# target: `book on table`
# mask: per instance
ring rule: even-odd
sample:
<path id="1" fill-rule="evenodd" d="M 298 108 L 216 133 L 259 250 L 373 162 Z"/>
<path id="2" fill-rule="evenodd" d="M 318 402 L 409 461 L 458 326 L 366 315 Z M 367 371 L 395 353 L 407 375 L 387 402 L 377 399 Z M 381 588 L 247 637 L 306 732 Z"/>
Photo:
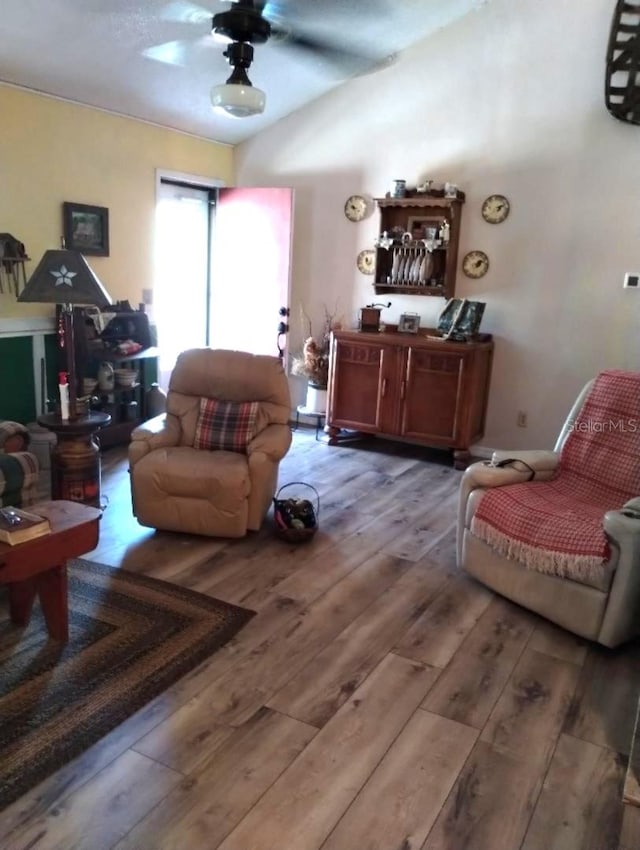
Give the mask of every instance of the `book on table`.
<path id="1" fill-rule="evenodd" d="M 0 508 L 0 541 L 13 546 L 47 534 L 51 532 L 51 526 L 47 517 L 19 508 L 9 506 Z"/>

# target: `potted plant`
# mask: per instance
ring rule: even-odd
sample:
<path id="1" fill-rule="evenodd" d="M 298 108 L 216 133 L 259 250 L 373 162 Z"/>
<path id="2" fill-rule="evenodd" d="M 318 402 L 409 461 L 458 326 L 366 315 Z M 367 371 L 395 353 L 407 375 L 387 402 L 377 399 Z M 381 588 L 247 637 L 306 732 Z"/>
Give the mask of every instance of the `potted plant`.
<path id="1" fill-rule="evenodd" d="M 305 407 L 308 411 L 316 413 L 325 413 L 329 366 L 330 336 L 332 329 L 337 329 L 342 326 L 324 307 L 325 316 L 322 334 L 318 337 L 313 337 L 311 320 L 301 307 L 301 315 L 303 326 L 308 332 L 300 354 L 293 357 L 292 366 L 292 373 L 307 379 L 307 393 Z"/>

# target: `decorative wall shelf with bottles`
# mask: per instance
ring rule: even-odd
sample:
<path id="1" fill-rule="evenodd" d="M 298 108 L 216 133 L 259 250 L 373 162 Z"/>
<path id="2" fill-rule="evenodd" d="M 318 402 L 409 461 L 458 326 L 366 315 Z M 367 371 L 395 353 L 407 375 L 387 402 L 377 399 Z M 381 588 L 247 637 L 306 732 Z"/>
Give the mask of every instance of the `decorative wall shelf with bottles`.
<path id="1" fill-rule="evenodd" d="M 380 235 L 376 241 L 376 255 L 374 287 L 376 293 L 399 293 L 452 298 L 455 292 L 459 236 L 463 197 L 449 198 L 422 194 L 400 198 L 388 197 L 376 199 L 380 214 Z"/>

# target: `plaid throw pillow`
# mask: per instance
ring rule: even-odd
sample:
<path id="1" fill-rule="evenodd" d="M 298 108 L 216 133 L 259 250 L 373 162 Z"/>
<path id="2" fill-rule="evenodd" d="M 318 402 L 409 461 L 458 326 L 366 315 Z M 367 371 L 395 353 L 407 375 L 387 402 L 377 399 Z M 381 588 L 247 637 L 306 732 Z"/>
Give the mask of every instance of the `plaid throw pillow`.
<path id="1" fill-rule="evenodd" d="M 248 444 L 254 435 L 256 418 L 258 410 L 258 402 L 238 403 L 206 398 L 200 398 L 200 411 L 195 434 L 194 447 L 198 449 L 213 450 L 226 450 L 244 453 Z"/>

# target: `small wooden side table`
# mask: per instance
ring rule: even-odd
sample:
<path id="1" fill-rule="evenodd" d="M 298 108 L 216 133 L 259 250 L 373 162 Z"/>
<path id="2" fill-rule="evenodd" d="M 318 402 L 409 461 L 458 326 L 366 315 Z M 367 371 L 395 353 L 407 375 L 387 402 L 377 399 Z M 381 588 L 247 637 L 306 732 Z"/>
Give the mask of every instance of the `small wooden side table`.
<path id="1" fill-rule="evenodd" d="M 51 452 L 52 495 L 54 499 L 64 499 L 79 502 L 96 507 L 100 507 L 101 472 L 100 459 L 100 448 L 94 437 L 97 431 L 111 422 L 111 415 L 101 412 L 91 412 L 75 419 L 63 420 L 56 414 L 47 414 L 37 417 L 38 424 L 54 432 L 58 438 L 57 444 Z"/>
<path id="2" fill-rule="evenodd" d="M 98 522 L 102 512 L 94 508 L 71 501 L 50 501 L 29 506 L 29 511 L 48 517 L 51 525 L 51 533 L 14 546 L 0 542 L 0 584 L 7 584 L 9 589 L 10 616 L 13 623 L 23 626 L 28 624 L 36 594 L 39 597 L 49 634 L 55 640 L 66 641 L 68 637 L 67 559 L 82 555 L 96 547 L 99 537 Z"/>
<path id="3" fill-rule="evenodd" d="M 296 407 L 296 421 L 294 431 L 299 427 L 299 419 L 301 415 L 315 418 L 316 424 L 315 437 L 318 442 L 319 438 L 320 431 L 323 426 L 323 418 L 326 419 L 326 411 L 318 411 L 310 409 L 303 404 L 301 404 Z"/>

